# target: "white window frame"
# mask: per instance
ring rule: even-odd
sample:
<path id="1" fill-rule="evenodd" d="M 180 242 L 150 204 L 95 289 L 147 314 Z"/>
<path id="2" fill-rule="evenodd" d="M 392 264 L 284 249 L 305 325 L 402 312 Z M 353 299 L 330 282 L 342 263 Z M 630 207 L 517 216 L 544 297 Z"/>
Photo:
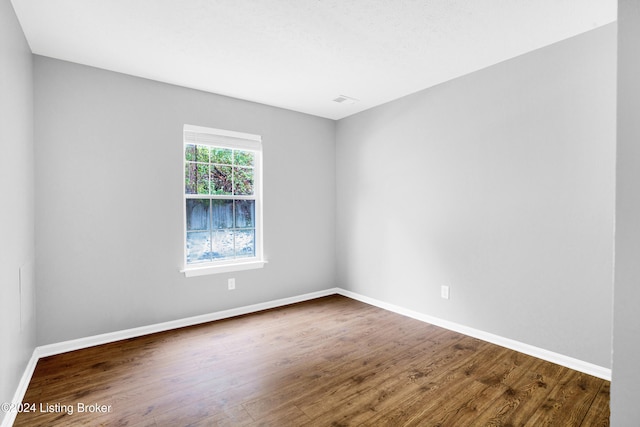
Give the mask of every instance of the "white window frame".
<path id="1" fill-rule="evenodd" d="M 255 200 L 255 255 L 251 257 L 221 260 L 195 264 L 187 264 L 187 226 L 186 199 L 191 198 L 201 198 L 210 199 L 210 196 L 200 196 L 186 193 L 185 184 L 182 185 L 183 189 L 182 205 L 183 213 L 183 263 L 184 267 L 181 271 L 186 277 L 190 277 L 262 268 L 266 262 L 263 255 L 263 246 L 262 175 L 262 138 L 258 135 L 185 124 L 183 130 L 182 167 L 183 183 L 186 160 L 185 148 L 187 144 L 195 144 L 251 151 L 255 152 L 254 163 L 254 197 L 250 200 Z M 229 196 L 229 198 L 236 198 L 236 196 Z M 239 195 L 237 199 L 243 199 Z"/>

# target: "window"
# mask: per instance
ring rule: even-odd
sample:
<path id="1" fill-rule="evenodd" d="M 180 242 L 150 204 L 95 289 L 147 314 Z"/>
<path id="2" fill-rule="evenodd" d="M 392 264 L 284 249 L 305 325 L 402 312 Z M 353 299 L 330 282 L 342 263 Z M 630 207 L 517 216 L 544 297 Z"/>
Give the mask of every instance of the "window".
<path id="1" fill-rule="evenodd" d="M 185 125 L 184 130 L 184 223 L 185 275 L 190 276 L 262 267 L 264 263 L 262 252 L 262 186 L 261 180 L 262 152 L 260 136 L 236 132 Z"/>

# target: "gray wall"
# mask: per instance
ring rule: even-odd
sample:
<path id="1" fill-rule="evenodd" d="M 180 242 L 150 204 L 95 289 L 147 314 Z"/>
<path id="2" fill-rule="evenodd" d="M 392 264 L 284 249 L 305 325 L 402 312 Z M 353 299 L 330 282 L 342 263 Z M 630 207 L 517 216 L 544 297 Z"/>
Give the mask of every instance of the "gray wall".
<path id="1" fill-rule="evenodd" d="M 640 75 L 640 3 L 636 0 L 620 0 L 618 5 L 618 125 L 616 207 L 615 282 L 614 305 L 613 362 L 613 375 L 611 401 L 611 425 L 615 427 L 637 426 L 640 419 L 640 406 L 637 399 L 640 394 L 640 366 L 637 361 L 640 350 L 640 188 L 640 83 L 638 79 Z"/>
<path id="2" fill-rule="evenodd" d="M 33 85 L 32 81 L 33 63 L 31 54 L 9 0 L 0 0 L 0 344 L 0 402 L 11 402 L 22 374 L 35 346 L 34 277 L 34 212 L 33 95 Z M 0 423 L 4 414 L 0 412 Z"/>
<path id="3" fill-rule="evenodd" d="M 606 367 L 611 366 L 613 220 L 614 216 L 616 64 L 616 26 L 612 24 L 339 121 L 337 128 L 337 249 L 338 285 L 367 296 Z M 451 286 L 451 300 L 440 299 L 440 285 Z"/>
<path id="4" fill-rule="evenodd" d="M 35 56 L 36 215 L 36 252 L 38 283 L 38 345 L 42 345 L 308 293 L 335 286 L 335 122 L 321 118 L 42 57 Z M 264 250 L 269 263 L 262 269 L 186 279 L 179 271 L 183 260 L 182 166 L 182 128 L 185 123 L 263 135 L 264 158 Z M 227 291 L 227 277 L 236 277 L 236 291 Z"/>

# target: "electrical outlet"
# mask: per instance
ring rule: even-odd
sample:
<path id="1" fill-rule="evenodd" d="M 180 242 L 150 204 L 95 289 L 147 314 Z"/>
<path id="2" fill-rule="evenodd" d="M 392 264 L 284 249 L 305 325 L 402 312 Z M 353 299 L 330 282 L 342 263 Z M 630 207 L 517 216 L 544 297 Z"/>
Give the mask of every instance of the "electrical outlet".
<path id="1" fill-rule="evenodd" d="M 235 278 L 229 278 L 228 281 L 228 290 L 235 290 Z"/>
<path id="2" fill-rule="evenodd" d="M 442 285 L 441 288 L 441 297 L 448 300 L 450 296 L 450 293 L 449 286 L 445 285 Z"/>

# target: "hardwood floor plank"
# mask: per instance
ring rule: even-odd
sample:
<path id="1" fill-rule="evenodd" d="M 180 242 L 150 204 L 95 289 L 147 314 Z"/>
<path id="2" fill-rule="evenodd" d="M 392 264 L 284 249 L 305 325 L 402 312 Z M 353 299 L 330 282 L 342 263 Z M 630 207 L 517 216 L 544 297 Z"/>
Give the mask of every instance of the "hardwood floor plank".
<path id="1" fill-rule="evenodd" d="M 408 364 L 399 365 L 385 377 L 378 378 L 375 382 L 367 382 L 362 385 L 368 388 L 353 398 L 345 402 L 342 407 L 327 411 L 314 419 L 323 425 L 332 419 L 341 425 L 384 425 L 377 422 L 375 418 L 380 414 L 384 414 L 398 407 L 408 400 L 422 394 L 436 395 L 459 378 L 456 372 L 458 368 L 468 362 L 468 357 L 489 344 L 480 341 L 458 335 L 461 340 L 436 354 L 423 353 L 415 360 Z"/>
<path id="2" fill-rule="evenodd" d="M 161 414 L 157 414 L 154 418 L 155 423 L 159 426 L 176 426 L 183 425 L 202 426 L 211 425 L 222 426 L 222 425 L 239 427 L 251 425 L 254 421 L 245 409 L 240 405 L 231 407 L 209 406 L 205 399 L 204 400 L 182 406 L 173 405 L 172 409 Z"/>
<path id="3" fill-rule="evenodd" d="M 395 380 L 398 375 L 399 367 L 406 366 L 407 371 L 403 377 L 404 381 L 412 382 L 417 374 L 416 370 L 410 368 L 416 363 L 416 359 L 427 354 L 438 357 L 439 349 L 441 354 L 447 351 L 443 346 L 436 346 L 432 344 L 415 346 L 405 351 L 400 355 L 386 359 L 383 353 L 361 364 L 362 369 L 350 370 L 319 388 L 312 390 L 308 393 L 295 399 L 295 401 L 305 413 L 312 417 L 316 417 L 326 414 L 330 417 L 337 417 L 336 407 L 346 410 L 343 404 L 362 399 L 362 395 L 372 389 Z"/>
<path id="4" fill-rule="evenodd" d="M 501 357 L 496 358 L 496 364 L 485 373 L 483 372 L 474 379 L 475 387 L 482 387 L 477 393 L 464 393 L 459 405 L 453 401 L 445 406 L 448 410 L 442 420 L 442 425 L 473 425 L 478 422 L 482 413 L 487 413 L 504 394 L 509 391 L 512 383 L 521 376 L 523 371 L 529 370 L 535 364 L 536 359 L 504 349 L 508 353 Z"/>
<path id="5" fill-rule="evenodd" d="M 413 364 L 416 358 L 429 354 L 433 355 L 444 349 L 450 341 L 428 342 L 416 346 L 412 340 L 408 342 L 401 342 L 395 341 L 366 354 L 362 357 L 350 359 L 348 363 L 338 367 L 327 365 L 325 369 L 330 375 L 319 376 L 313 383 L 307 384 L 305 392 L 294 397 L 294 401 L 304 412 L 313 417 L 319 415 L 349 399 L 375 384 L 382 382 L 395 374 L 398 366 Z M 452 341 L 459 337 L 451 336 Z"/>
<path id="6" fill-rule="evenodd" d="M 601 390 L 603 385 L 608 382 L 579 372 L 569 371 L 563 379 L 548 395 L 545 400 L 530 417 L 530 422 L 536 425 L 590 426 L 594 424 L 583 424 L 586 415 L 595 399 Z M 601 406 L 599 414 L 595 411 L 592 417 L 597 418 L 604 415 L 608 416 L 608 402 L 607 407 Z M 602 399 L 598 403 L 603 404 Z"/>
<path id="7" fill-rule="evenodd" d="M 535 410 L 537 404 L 545 398 L 549 386 L 547 382 L 555 375 L 561 372 L 561 367 L 533 358 L 534 363 L 521 370 L 519 376 L 503 383 L 505 387 L 502 394 L 477 418 L 478 422 L 485 422 L 490 425 L 523 425 L 527 420 L 528 415 Z"/>
<path id="8" fill-rule="evenodd" d="M 495 362 L 509 355 L 508 350 L 497 346 L 492 346 L 484 343 L 473 356 L 465 359 L 459 366 L 451 366 L 445 370 L 437 370 L 436 373 L 440 376 L 424 376 L 425 382 L 416 390 L 408 394 L 392 409 L 388 411 L 381 411 L 379 415 L 369 420 L 367 424 L 372 425 L 424 425 L 426 420 L 433 425 L 446 422 L 453 412 L 457 411 L 466 404 L 462 400 L 470 396 L 474 396 L 489 385 L 475 380 L 476 372 L 482 372 L 492 383 L 495 377 L 500 377 L 507 375 L 503 365 Z M 513 361 L 507 364 L 507 372 L 513 371 Z"/>
<path id="9" fill-rule="evenodd" d="M 601 387 L 589 408 L 588 412 L 583 420 L 581 425 L 585 426 L 602 427 L 607 427 L 611 424 L 609 423 L 610 413 L 609 409 L 610 395 L 610 383 L 606 381 L 602 381 Z"/>
<path id="10" fill-rule="evenodd" d="M 38 411 L 18 414 L 15 426 L 101 425 L 138 427 L 175 426 L 356 426 L 394 426 L 561 425 L 608 426 L 609 383 L 538 359 L 339 296 L 329 297 L 210 323 L 130 339 L 40 359 L 23 400 L 40 404 L 57 403 L 75 408 L 80 404 L 96 403 L 112 406 L 107 413 Z"/>

